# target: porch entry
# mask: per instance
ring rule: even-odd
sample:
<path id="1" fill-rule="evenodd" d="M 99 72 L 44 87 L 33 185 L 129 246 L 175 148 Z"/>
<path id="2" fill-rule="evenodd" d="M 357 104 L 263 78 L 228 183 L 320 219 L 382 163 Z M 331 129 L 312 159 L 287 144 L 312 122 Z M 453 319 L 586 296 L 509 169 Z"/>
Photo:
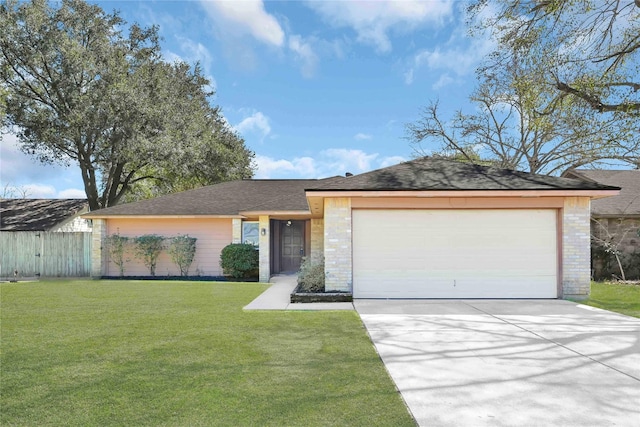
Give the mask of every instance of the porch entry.
<path id="1" fill-rule="evenodd" d="M 303 258 L 306 254 L 307 250 L 306 233 L 306 221 L 302 220 L 274 220 L 272 223 L 272 245 L 273 256 L 272 261 L 272 273 L 298 272 Z"/>

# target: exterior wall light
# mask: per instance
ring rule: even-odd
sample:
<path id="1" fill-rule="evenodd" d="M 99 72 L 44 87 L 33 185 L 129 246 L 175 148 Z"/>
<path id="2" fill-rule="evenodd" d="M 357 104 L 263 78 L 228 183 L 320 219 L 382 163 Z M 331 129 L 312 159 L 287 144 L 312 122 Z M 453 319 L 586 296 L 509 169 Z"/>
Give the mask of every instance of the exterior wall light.
<path id="1" fill-rule="evenodd" d="M 261 235 L 264 236 L 266 235 L 266 228 L 262 228 L 261 231 Z"/>

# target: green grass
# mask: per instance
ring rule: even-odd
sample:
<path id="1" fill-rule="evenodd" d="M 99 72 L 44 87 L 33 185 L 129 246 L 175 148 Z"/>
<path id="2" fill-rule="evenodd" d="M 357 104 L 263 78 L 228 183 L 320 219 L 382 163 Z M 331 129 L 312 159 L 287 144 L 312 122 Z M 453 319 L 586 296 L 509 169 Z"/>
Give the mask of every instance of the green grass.
<path id="1" fill-rule="evenodd" d="M 52 282 L 0 284 L 1 310 L 0 425 L 133 426 L 298 426 L 334 426 L 415 425 L 372 345 L 356 312 L 243 312 L 241 308 L 267 288 L 262 284 L 210 283 L 205 282 L 51 281 Z"/>
<path id="2" fill-rule="evenodd" d="M 631 316 L 640 318 L 640 285 L 626 284 L 611 282 L 592 282 L 591 287 L 591 294 L 589 298 L 581 303 Z"/>

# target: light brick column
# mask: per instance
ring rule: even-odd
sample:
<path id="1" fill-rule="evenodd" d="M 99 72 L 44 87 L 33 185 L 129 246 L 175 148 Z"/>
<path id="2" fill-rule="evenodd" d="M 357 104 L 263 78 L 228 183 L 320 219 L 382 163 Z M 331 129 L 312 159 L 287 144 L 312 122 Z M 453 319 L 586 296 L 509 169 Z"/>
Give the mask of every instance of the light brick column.
<path id="1" fill-rule="evenodd" d="M 318 263 L 322 260 L 324 251 L 324 219 L 311 219 L 311 227 L 310 258 L 313 264 Z"/>
<path id="2" fill-rule="evenodd" d="M 242 243 L 242 219 L 238 218 L 233 218 L 232 221 L 232 243 L 237 244 Z"/>
<path id="3" fill-rule="evenodd" d="M 325 289 L 328 291 L 352 291 L 352 245 L 351 198 L 325 198 L 324 205 L 324 244 L 325 266 Z"/>
<path id="4" fill-rule="evenodd" d="M 590 291 L 590 197 L 565 197 L 563 212 L 563 229 L 562 268 L 562 282 L 563 298 L 580 299 L 588 298 Z"/>
<path id="5" fill-rule="evenodd" d="M 107 229 L 105 220 L 101 219 L 92 219 L 92 237 L 91 260 L 91 276 L 95 279 L 99 279 L 106 274 L 106 269 L 103 269 L 103 263 L 106 268 L 106 247 L 103 252 L 103 245 L 106 245 Z"/>
<path id="6" fill-rule="evenodd" d="M 265 216 L 259 216 L 259 278 L 260 282 L 268 283 L 270 278 L 270 225 L 269 216 L 263 215 Z M 266 232 L 263 236 L 262 229 L 266 230 Z"/>

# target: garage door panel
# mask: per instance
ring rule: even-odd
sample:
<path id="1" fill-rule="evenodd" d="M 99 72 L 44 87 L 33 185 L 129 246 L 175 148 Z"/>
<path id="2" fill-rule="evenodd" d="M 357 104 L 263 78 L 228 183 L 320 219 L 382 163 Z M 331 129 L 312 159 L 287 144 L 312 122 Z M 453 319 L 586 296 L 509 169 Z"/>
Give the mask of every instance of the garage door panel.
<path id="1" fill-rule="evenodd" d="M 557 294 L 556 214 L 553 210 L 353 210 L 353 262 L 354 298 L 555 298 Z"/>

